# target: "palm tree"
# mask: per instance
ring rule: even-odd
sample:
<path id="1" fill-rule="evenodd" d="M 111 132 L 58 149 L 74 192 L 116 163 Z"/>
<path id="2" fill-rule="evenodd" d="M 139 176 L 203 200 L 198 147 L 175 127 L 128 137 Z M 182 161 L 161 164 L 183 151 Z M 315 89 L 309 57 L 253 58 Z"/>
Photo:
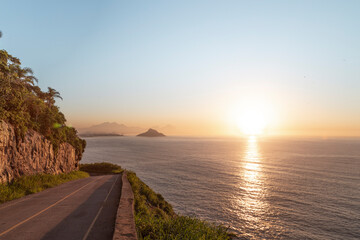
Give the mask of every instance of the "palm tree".
<path id="1" fill-rule="evenodd" d="M 30 68 L 24 67 L 26 68 L 21 68 L 20 64 L 14 63 L 10 65 L 10 69 L 13 74 L 14 72 L 15 78 L 15 82 L 20 85 L 27 86 L 25 87 L 34 86 L 36 81 L 37 82 L 38 82 L 37 77 L 36 79 L 33 75 L 33 70 Z"/>
<path id="2" fill-rule="evenodd" d="M 59 92 L 52 88 L 48 87 L 48 92 L 46 92 L 45 99 L 47 103 L 49 108 L 55 103 L 55 98 L 60 98 L 62 100 L 64 99 L 61 97 Z"/>
<path id="3" fill-rule="evenodd" d="M 30 68 L 26 67 L 22 69 L 21 68 L 20 76 L 19 76 L 22 82 L 26 84 L 32 85 L 32 86 L 36 83 L 38 82 L 37 78 L 33 76 L 33 70 Z"/>

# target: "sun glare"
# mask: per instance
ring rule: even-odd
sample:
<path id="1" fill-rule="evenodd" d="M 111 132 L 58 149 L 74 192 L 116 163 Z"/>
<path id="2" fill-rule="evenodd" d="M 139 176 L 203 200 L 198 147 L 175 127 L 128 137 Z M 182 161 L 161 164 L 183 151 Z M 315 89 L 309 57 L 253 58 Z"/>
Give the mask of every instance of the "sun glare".
<path id="1" fill-rule="evenodd" d="M 265 117 L 264 113 L 260 112 L 256 109 L 252 109 L 244 113 L 243 116 L 239 119 L 238 120 L 237 125 L 238 127 L 244 134 L 249 135 L 259 135 L 264 133 L 264 131 L 267 126 L 266 115 Z"/>
<path id="2" fill-rule="evenodd" d="M 263 135 L 269 126 L 273 119 L 273 115 L 271 111 L 272 108 L 267 104 L 263 104 L 255 103 L 250 101 L 244 107 L 239 107 L 234 111 L 232 115 L 234 124 L 243 134 L 251 136 Z"/>

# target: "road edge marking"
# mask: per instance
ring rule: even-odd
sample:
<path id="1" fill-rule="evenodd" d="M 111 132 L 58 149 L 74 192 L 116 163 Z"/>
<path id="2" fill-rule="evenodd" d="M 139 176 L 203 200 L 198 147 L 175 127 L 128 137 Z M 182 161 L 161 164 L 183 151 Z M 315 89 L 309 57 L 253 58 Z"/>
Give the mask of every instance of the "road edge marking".
<path id="1" fill-rule="evenodd" d="M 82 239 L 82 240 L 86 240 L 91 231 L 91 230 L 93 227 L 103 208 L 109 196 L 113 189 L 113 186 L 114 188 L 116 182 L 117 182 L 120 175 L 121 174 L 119 174 L 116 179 L 112 185 L 112 186 L 105 199 L 104 200 L 102 205 L 98 211 L 97 214 L 93 220 L 87 231 Z"/>
<path id="2" fill-rule="evenodd" d="M 82 189 L 95 181 L 99 179 L 94 179 L 94 180 L 90 182 L 73 192 L 69 194 L 63 198 L 59 200 L 53 204 L 44 209 L 37 213 L 31 216 L 17 224 L 6 230 L 0 233 L 0 237 L 11 231 L 21 225 L 44 212 L 53 207 L 59 203 L 63 201 L 69 197 L 80 191 Z"/>

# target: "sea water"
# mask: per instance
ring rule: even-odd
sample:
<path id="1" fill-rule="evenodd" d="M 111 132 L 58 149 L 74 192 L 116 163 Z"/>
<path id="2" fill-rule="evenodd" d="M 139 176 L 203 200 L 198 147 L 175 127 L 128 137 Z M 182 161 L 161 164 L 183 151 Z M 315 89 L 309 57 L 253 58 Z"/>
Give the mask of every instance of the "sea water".
<path id="1" fill-rule="evenodd" d="M 229 227 L 238 234 L 239 239 L 360 239 L 360 139 L 310 139 L 260 138 L 250 137 L 245 139 L 229 138 L 194 138 L 176 137 L 154 138 L 130 137 L 100 137 L 96 138 L 87 138 L 87 146 L 82 163 L 100 162 L 104 161 L 118 164 L 127 169 L 135 171 L 141 179 L 173 205 L 175 211 L 181 214 L 196 217 Z"/>

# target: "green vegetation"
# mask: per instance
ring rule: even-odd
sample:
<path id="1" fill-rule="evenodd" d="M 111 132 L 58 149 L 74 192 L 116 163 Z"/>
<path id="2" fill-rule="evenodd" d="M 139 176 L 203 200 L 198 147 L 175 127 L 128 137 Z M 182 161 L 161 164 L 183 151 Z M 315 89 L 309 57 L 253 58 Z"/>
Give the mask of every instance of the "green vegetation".
<path id="1" fill-rule="evenodd" d="M 72 171 L 74 172 L 60 174 L 56 175 L 48 174 L 40 174 L 29 176 L 23 176 L 15 180 L 11 183 L 7 184 L 0 184 L 0 203 L 1 203 L 15 199 L 20 198 L 26 195 L 42 191 L 49 188 L 56 186 L 69 181 L 88 177 L 89 175 L 88 173 L 80 171 Z"/>
<path id="2" fill-rule="evenodd" d="M 22 67 L 19 59 L 12 56 L 5 50 L 0 50 L 0 120 L 3 120 L 15 126 L 16 130 L 17 140 L 23 138 L 28 129 L 32 129 L 42 134 L 53 144 L 56 153 L 60 144 L 66 142 L 72 145 L 75 148 L 79 161 L 86 145 L 86 141 L 81 139 L 77 136 L 77 132 L 74 128 L 66 126 L 66 120 L 64 115 L 55 104 L 55 98 L 62 99 L 59 93 L 54 89 L 49 87 L 48 91 L 44 92 L 36 85 L 37 79 L 33 76 L 33 72 L 30 68 Z"/>
<path id="3" fill-rule="evenodd" d="M 99 163 L 85 164 L 80 164 L 80 170 L 86 172 L 93 174 L 117 174 L 122 172 L 123 170 L 121 167 L 115 164 L 114 164 L 103 162 Z"/>
<path id="4" fill-rule="evenodd" d="M 180 216 L 175 214 L 170 204 L 166 202 L 162 196 L 156 193 L 138 178 L 134 172 L 128 172 L 127 176 L 134 192 L 135 202 L 135 220 L 139 239 L 155 239 L 159 240 L 182 239 L 192 240 L 205 239 L 210 240 L 215 239 L 219 240 L 224 239 L 231 239 L 231 235 L 227 231 L 227 229 L 221 226 L 216 226 L 207 222 L 192 217 Z"/>

